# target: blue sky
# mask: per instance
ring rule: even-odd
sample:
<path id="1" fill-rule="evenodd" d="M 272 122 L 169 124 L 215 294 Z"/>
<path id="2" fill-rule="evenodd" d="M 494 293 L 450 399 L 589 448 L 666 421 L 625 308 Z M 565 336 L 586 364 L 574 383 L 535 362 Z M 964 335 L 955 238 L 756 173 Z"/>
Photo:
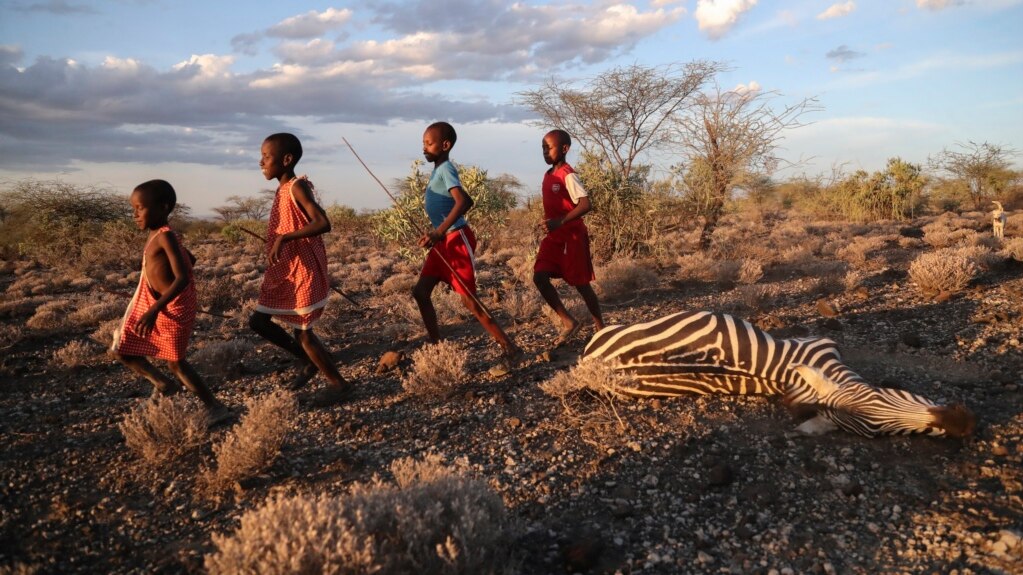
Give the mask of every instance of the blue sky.
<path id="1" fill-rule="evenodd" d="M 830 174 L 833 168 L 877 170 L 893 155 L 916 163 L 958 142 L 986 141 L 1023 151 L 1023 0 L 935 0 L 815 1 L 721 0 L 571 3 L 501 2 L 495 0 L 308 2 L 303 4 L 176 0 L 0 0 L 0 181 L 51 177 L 128 192 L 137 184 L 151 178 L 168 179 L 197 214 L 206 214 L 230 195 L 245 195 L 270 186 L 257 169 L 259 142 L 272 131 L 293 131 L 301 136 L 307 153 L 298 168 L 315 182 L 325 203 L 339 202 L 359 208 L 384 208 L 389 200 L 341 144 L 346 136 L 385 183 L 407 174 L 412 161 L 420 157 L 423 126 L 436 119 L 452 120 L 460 134 L 452 159 L 520 178 L 527 193 L 537 191 L 545 166 L 539 152 L 543 128 L 530 123 L 531 114 L 516 103 L 515 95 L 550 75 L 576 82 L 617 65 L 658 65 L 702 59 L 721 61 L 731 68 L 717 77 L 722 90 L 740 86 L 779 93 L 778 105 L 816 96 L 823 110 L 803 118 L 813 123 L 786 134 L 780 155 L 789 161 L 804 160 L 797 172 Z M 666 156 L 647 159 L 664 167 L 677 160 Z"/>

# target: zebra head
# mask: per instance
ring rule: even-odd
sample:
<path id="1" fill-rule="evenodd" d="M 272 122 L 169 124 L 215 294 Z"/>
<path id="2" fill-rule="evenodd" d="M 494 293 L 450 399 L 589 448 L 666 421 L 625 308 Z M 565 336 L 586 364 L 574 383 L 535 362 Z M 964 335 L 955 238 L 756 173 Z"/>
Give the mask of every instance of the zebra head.
<path id="1" fill-rule="evenodd" d="M 799 430 L 813 435 L 837 428 L 868 437 L 920 433 L 936 436 L 964 437 L 972 434 L 977 419 L 964 405 L 940 406 L 921 396 L 897 389 L 872 387 L 858 378 L 837 383 L 818 368 L 797 364 L 794 368 L 799 377 L 794 379 L 786 395 L 788 401 L 800 407 L 813 407 L 817 416 L 799 426 Z"/>

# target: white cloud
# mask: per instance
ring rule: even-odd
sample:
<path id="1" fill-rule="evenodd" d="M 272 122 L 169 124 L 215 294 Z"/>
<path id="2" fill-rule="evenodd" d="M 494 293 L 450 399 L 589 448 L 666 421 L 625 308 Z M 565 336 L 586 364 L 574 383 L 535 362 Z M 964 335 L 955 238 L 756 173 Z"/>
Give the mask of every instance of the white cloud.
<path id="1" fill-rule="evenodd" d="M 741 95 L 760 92 L 762 87 L 758 82 L 754 80 L 749 82 L 748 84 L 744 84 L 740 83 L 736 87 L 732 89 L 732 92 Z"/>
<path id="2" fill-rule="evenodd" d="M 843 17 L 851 13 L 855 10 L 856 6 L 854 0 L 850 0 L 844 3 L 837 3 L 832 5 L 824 11 L 817 15 L 816 18 L 820 20 L 824 20 Z"/>
<path id="3" fill-rule="evenodd" d="M 290 17 L 269 28 L 266 32 L 267 36 L 295 39 L 304 39 L 316 37 L 346 24 L 351 19 L 353 12 L 349 9 L 341 9 L 329 8 L 321 13 L 313 10 L 301 15 Z"/>
<path id="4" fill-rule="evenodd" d="M 916 0 L 916 4 L 918 8 L 925 9 L 933 11 L 937 11 L 954 6 L 964 5 L 964 0 Z"/>
<path id="5" fill-rule="evenodd" d="M 758 0 L 699 0 L 694 15 L 699 24 L 699 29 L 706 32 L 711 39 L 719 39 L 733 27 L 741 15 L 756 6 Z"/>

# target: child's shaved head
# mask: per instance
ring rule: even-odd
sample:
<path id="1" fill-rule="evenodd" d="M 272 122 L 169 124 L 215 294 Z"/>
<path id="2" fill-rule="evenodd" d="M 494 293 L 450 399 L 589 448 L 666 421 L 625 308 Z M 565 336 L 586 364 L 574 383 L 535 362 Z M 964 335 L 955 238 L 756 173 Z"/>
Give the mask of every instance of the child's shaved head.
<path id="1" fill-rule="evenodd" d="M 454 146 L 457 136 L 456 132 L 452 125 L 447 122 L 440 121 L 442 122 L 436 122 L 428 126 L 427 130 L 437 130 L 440 135 L 441 141 L 450 141 L 452 147 Z"/>
<path id="2" fill-rule="evenodd" d="M 548 132 L 548 135 L 552 135 L 556 138 L 559 145 L 566 145 L 571 146 L 571 137 L 567 131 L 560 129 L 555 129 Z"/>
<path id="3" fill-rule="evenodd" d="M 276 133 L 267 137 L 265 141 L 273 144 L 282 155 L 291 154 L 292 158 L 292 166 L 298 163 L 302 156 L 302 146 L 298 138 L 294 135 L 290 133 Z"/>
<path id="4" fill-rule="evenodd" d="M 159 179 L 155 179 L 143 183 L 139 185 L 134 189 L 133 193 L 138 193 L 144 198 L 144 202 L 148 205 L 168 205 L 168 211 L 173 210 L 176 205 L 176 194 L 174 189 L 167 181 Z"/>

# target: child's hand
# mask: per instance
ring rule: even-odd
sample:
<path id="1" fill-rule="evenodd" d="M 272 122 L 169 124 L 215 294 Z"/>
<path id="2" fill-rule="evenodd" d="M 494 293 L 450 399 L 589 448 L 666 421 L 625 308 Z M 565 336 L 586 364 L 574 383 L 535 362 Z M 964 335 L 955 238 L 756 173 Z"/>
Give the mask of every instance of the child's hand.
<path id="1" fill-rule="evenodd" d="M 548 233 L 553 231 L 557 229 L 562 226 L 562 221 L 557 218 L 545 220 L 543 225 L 545 229 Z"/>
<path id="2" fill-rule="evenodd" d="M 280 235 L 275 238 L 274 244 L 271 249 L 268 258 L 270 264 L 276 264 L 279 260 L 280 251 L 283 245 L 284 241 L 283 235 Z"/>
<path id="3" fill-rule="evenodd" d="M 141 316 L 134 326 L 134 330 L 136 334 L 144 338 L 148 337 L 155 326 L 158 311 L 154 309 L 150 309 Z"/>
<path id="4" fill-rule="evenodd" d="M 433 229 L 428 232 L 421 237 L 419 241 L 419 246 L 425 248 L 429 248 L 442 239 L 443 235 L 437 229 Z"/>

